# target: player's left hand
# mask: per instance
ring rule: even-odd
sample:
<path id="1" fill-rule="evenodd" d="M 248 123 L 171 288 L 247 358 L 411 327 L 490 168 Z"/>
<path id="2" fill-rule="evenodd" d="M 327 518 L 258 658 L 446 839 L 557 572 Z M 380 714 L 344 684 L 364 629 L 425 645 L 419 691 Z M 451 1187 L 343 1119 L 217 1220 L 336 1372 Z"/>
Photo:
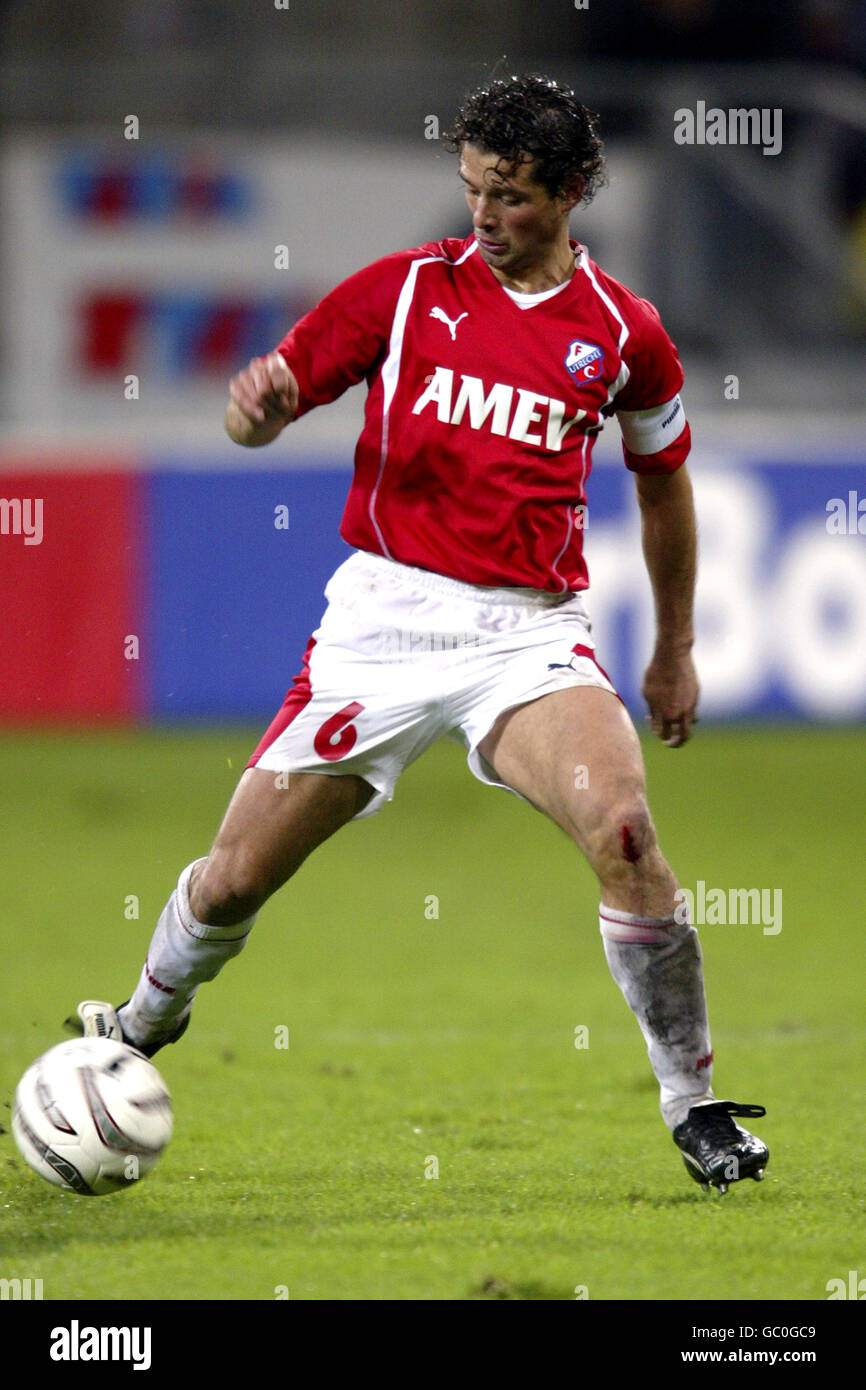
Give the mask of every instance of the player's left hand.
<path id="1" fill-rule="evenodd" d="M 693 724 L 697 722 L 696 710 L 699 693 L 699 684 L 690 652 L 671 652 L 657 648 L 644 676 L 642 692 L 650 711 L 646 721 L 668 747 L 679 747 L 688 740 Z"/>

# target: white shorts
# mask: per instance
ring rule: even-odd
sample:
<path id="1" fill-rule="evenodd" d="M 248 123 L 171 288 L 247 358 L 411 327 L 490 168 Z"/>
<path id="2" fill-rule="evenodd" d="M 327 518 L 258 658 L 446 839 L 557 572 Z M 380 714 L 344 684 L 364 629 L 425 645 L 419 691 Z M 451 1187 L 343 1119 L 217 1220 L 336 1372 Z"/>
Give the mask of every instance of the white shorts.
<path id="1" fill-rule="evenodd" d="M 356 818 L 374 815 L 393 794 L 399 774 L 441 736 L 449 735 L 465 747 L 471 772 L 484 783 L 504 787 L 478 748 L 502 712 L 567 686 L 591 686 L 617 693 L 595 658 L 590 625 L 580 595 L 471 585 L 364 552 L 356 552 L 338 568 L 325 589 L 328 605 L 320 624 L 308 642 L 302 669 L 247 766 L 279 772 L 352 773 L 365 779 L 376 792 Z"/>

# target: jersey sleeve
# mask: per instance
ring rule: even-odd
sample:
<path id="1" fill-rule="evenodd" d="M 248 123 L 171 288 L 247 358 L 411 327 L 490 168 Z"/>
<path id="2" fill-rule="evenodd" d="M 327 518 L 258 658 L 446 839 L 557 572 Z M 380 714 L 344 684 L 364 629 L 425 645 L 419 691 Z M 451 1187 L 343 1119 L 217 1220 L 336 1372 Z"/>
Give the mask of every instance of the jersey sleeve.
<path id="1" fill-rule="evenodd" d="M 663 474 L 673 472 L 685 462 L 691 447 L 690 429 L 679 393 L 683 383 L 683 373 L 676 348 L 665 330 L 655 307 L 649 301 L 634 299 L 638 310 L 633 319 L 634 329 L 623 348 L 623 358 L 629 369 L 628 380 L 615 398 L 614 410 L 621 428 L 625 463 L 631 471 L 641 474 Z"/>
<path id="2" fill-rule="evenodd" d="M 387 349 L 398 296 L 412 253 L 399 252 L 378 261 L 350 276 L 327 295 L 295 325 L 277 347 L 297 379 L 299 391 L 297 418 L 315 407 L 335 400 L 347 389 L 368 376 L 378 365 Z"/>

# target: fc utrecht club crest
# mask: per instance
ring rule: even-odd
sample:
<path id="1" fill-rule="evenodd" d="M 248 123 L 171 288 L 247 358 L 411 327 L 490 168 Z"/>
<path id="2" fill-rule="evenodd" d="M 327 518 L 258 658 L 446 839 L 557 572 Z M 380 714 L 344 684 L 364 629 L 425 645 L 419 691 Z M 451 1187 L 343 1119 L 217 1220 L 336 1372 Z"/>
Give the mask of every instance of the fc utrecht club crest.
<path id="1" fill-rule="evenodd" d="M 580 382 L 586 382 L 595 381 L 601 374 L 604 357 L 602 350 L 598 346 L 575 338 L 569 345 L 564 363 L 570 374 Z"/>

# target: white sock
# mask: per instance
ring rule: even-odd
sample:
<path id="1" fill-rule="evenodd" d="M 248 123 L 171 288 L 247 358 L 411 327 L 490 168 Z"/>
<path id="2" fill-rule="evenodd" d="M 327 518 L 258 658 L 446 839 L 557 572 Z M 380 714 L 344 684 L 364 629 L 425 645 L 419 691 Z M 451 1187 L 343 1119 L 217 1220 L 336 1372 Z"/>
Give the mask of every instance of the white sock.
<path id="1" fill-rule="evenodd" d="M 664 1121 L 672 1131 L 686 1117 L 691 1106 L 714 1098 L 711 1085 L 712 1055 L 703 982 L 701 949 L 695 927 L 667 918 L 644 917 L 600 905 L 600 927 L 609 968 L 639 1024 L 647 1044 L 650 1062 L 660 1086 L 660 1107 Z"/>
<path id="2" fill-rule="evenodd" d="M 123 1032 L 135 1044 L 143 1046 L 172 1031 L 190 1007 L 200 983 L 213 979 L 228 959 L 241 952 L 256 918 L 256 914 L 236 926 L 218 927 L 201 923 L 192 914 L 189 904 L 189 882 L 192 870 L 199 860 L 182 870 L 178 883 L 158 921 L 138 984 L 129 1001 L 118 1013 Z"/>

